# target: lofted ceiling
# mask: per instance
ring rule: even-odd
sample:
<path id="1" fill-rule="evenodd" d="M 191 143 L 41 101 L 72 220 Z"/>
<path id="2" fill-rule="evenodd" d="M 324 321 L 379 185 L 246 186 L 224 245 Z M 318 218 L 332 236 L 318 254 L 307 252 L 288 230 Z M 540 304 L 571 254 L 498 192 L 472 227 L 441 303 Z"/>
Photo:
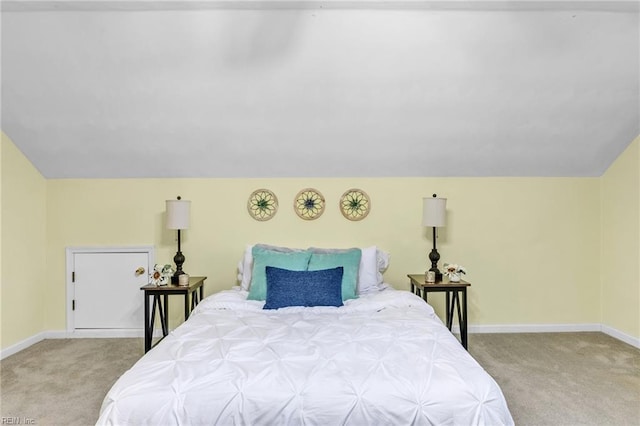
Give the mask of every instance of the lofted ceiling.
<path id="1" fill-rule="evenodd" d="M 2 82 L 1 109 L 2 129 L 46 178 L 231 177 L 525 176 L 599 176 L 640 132 L 640 21 L 637 1 L 552 1 L 308 0 L 46 1 L 2 1 Z"/>

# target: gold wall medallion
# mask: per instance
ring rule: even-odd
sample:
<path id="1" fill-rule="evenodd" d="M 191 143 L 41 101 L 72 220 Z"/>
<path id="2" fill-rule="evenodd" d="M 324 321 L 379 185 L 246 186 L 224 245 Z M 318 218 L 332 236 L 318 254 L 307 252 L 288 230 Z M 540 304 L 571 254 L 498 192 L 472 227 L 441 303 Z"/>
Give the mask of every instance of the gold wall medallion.
<path id="1" fill-rule="evenodd" d="M 353 188 L 348 190 L 341 196 L 339 205 L 341 212 L 346 219 L 353 221 L 358 221 L 364 219 L 368 214 L 370 210 L 371 204 L 369 196 L 362 190 Z"/>
<path id="2" fill-rule="evenodd" d="M 275 194 L 271 191 L 267 189 L 256 189 L 250 196 L 247 203 L 247 209 L 249 213 L 255 220 L 262 221 L 270 220 L 277 212 L 278 208 L 278 200 Z"/>
<path id="3" fill-rule="evenodd" d="M 294 200 L 294 210 L 299 217 L 305 220 L 314 220 L 321 216 L 324 211 L 325 205 L 325 200 L 322 194 L 318 190 L 311 188 L 307 188 L 300 191 L 296 196 Z"/>

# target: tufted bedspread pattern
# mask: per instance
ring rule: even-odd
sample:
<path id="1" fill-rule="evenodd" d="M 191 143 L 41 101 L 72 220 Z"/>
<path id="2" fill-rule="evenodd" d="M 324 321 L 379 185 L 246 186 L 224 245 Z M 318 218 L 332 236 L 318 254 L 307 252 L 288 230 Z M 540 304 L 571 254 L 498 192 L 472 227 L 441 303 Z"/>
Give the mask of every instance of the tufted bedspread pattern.
<path id="1" fill-rule="evenodd" d="M 234 288 L 208 297 L 200 303 L 189 319 L 143 357 L 117 381 L 104 399 L 98 425 L 199 425 L 203 424 L 244 425 L 512 425 L 513 421 L 499 386 L 463 348 L 424 301 L 409 292 L 387 289 L 347 301 L 343 307 L 286 308 L 273 311 L 262 310 L 263 302 L 246 300 L 247 292 Z"/>

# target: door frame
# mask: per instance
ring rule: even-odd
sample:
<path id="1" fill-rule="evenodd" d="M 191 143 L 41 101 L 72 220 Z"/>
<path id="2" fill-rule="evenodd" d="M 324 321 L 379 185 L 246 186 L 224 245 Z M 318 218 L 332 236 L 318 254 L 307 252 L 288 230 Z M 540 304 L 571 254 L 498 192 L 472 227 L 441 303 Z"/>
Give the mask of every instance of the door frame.
<path id="1" fill-rule="evenodd" d="M 67 333 L 72 334 L 82 333 L 87 335 L 87 337 L 136 337 L 144 331 L 144 324 L 141 325 L 140 330 L 134 329 L 134 335 L 131 334 L 131 330 L 115 329 L 114 330 L 106 329 L 95 330 L 87 329 L 79 330 L 75 329 L 75 313 L 73 309 L 73 301 L 75 296 L 74 285 L 72 278 L 72 273 L 74 269 L 74 258 L 75 254 L 84 253 L 88 254 L 93 253 L 146 253 L 148 256 L 148 264 L 146 267 L 146 274 L 150 271 L 155 263 L 155 249 L 153 245 L 145 245 L 141 246 L 89 246 L 67 247 L 66 250 L 66 317 Z"/>

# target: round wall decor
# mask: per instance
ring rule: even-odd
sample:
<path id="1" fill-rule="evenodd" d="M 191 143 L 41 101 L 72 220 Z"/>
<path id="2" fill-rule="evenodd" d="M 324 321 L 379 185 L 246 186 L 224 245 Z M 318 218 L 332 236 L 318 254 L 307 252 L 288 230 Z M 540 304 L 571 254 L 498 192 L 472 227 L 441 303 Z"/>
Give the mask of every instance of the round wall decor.
<path id="1" fill-rule="evenodd" d="M 325 205 L 325 200 L 322 194 L 314 188 L 307 188 L 300 191 L 296 196 L 294 200 L 294 210 L 299 217 L 306 220 L 314 220 L 321 216 L 324 211 Z"/>
<path id="2" fill-rule="evenodd" d="M 352 221 L 358 221 L 364 219 L 368 214 L 370 210 L 371 204 L 369 197 L 363 190 L 353 188 L 346 191 L 340 198 L 340 210 L 344 217 Z"/>
<path id="3" fill-rule="evenodd" d="M 275 194 L 271 191 L 267 189 L 256 189 L 250 196 L 247 203 L 247 209 L 249 213 L 255 220 L 262 221 L 266 221 L 272 218 L 277 213 L 278 205 L 278 200 Z"/>

